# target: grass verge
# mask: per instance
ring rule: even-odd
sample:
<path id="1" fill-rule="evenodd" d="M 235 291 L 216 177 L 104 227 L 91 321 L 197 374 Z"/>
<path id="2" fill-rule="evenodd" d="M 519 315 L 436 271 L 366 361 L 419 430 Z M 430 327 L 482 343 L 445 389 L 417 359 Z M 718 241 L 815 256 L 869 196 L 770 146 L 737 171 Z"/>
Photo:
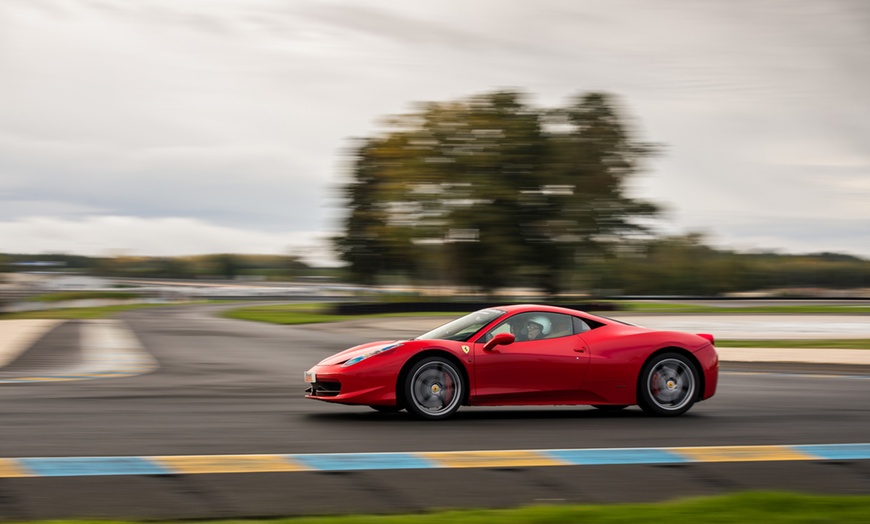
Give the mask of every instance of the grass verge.
<path id="1" fill-rule="evenodd" d="M 458 312 L 420 313 L 401 313 L 358 315 L 338 315 L 330 313 L 328 305 L 319 303 L 308 303 L 304 304 L 295 304 L 260 306 L 245 307 L 221 312 L 220 317 L 287 325 L 294 324 L 306 324 L 344 321 L 371 318 L 407 317 L 430 317 L 434 316 L 457 317 L 466 313 Z"/>
<path id="2" fill-rule="evenodd" d="M 352 515 L 271 519 L 213 521 L 201 520 L 199 524 L 230 524 L 396 524 L 403 523 L 426 524 L 490 524 L 494 522 L 509 524 L 530 524 L 535 523 L 558 524 L 604 524 L 650 522 L 703 522 L 707 524 L 719 524 L 739 522 L 763 522 L 767 524 L 792 523 L 822 523 L 867 522 L 870 515 L 870 496 L 827 496 L 784 493 L 753 492 L 712 497 L 697 498 L 658 503 L 603 505 L 573 505 L 539 506 L 501 510 L 461 510 L 430 512 L 419 514 L 373 515 Z M 68 520 L 64 521 L 52 521 L 52 524 L 85 524 L 99 521 Z"/>
<path id="3" fill-rule="evenodd" d="M 107 318 L 124 311 L 149 307 L 159 307 L 167 304 L 128 304 L 126 305 L 106 306 L 98 307 L 54 309 L 9 313 L 0 313 L 0 320 L 27 319 L 92 319 Z"/>
<path id="4" fill-rule="evenodd" d="M 59 302 L 75 300 L 91 300 L 100 299 L 123 300 L 140 298 L 139 294 L 129 292 L 113 291 L 72 291 L 66 292 L 53 293 L 35 296 L 27 300 L 33 302 Z"/>

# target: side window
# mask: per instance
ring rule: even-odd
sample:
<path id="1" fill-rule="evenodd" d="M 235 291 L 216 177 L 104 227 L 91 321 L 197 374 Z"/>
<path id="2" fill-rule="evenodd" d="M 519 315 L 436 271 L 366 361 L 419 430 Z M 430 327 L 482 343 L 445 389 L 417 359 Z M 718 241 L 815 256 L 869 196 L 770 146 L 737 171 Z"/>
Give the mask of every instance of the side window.
<path id="1" fill-rule="evenodd" d="M 516 338 L 518 334 L 512 329 L 511 318 L 501 323 L 496 326 L 487 333 L 484 338 L 484 341 L 488 341 L 492 339 L 495 335 L 502 333 L 509 333 L 514 334 Z"/>
<path id="2" fill-rule="evenodd" d="M 517 342 L 548 339 L 573 335 L 572 317 L 564 314 L 532 312 L 533 313 L 521 313 L 513 316 L 504 321 L 488 332 L 484 338 L 485 342 L 491 339 L 494 335 L 500 333 L 510 333 L 515 336 Z"/>
<path id="3" fill-rule="evenodd" d="M 604 324 L 593 320 L 576 317 L 572 317 L 574 333 L 577 334 L 581 333 L 598 328 L 604 325 Z"/>
<path id="4" fill-rule="evenodd" d="M 578 317 L 572 317 L 574 334 L 577 334 L 585 332 L 591 329 L 589 325 L 582 319 Z"/>
<path id="5" fill-rule="evenodd" d="M 483 339 L 485 342 L 491 340 L 496 334 L 503 333 L 510 333 L 514 335 L 517 342 L 528 340 L 528 331 L 526 328 L 528 320 L 531 314 L 526 313 L 522 313 L 510 317 L 497 325 L 486 334 Z"/>
<path id="6" fill-rule="evenodd" d="M 551 332 L 547 334 L 546 338 L 557 338 L 567 336 L 574 335 L 571 317 L 567 315 L 557 314 L 550 314 L 552 325 Z"/>

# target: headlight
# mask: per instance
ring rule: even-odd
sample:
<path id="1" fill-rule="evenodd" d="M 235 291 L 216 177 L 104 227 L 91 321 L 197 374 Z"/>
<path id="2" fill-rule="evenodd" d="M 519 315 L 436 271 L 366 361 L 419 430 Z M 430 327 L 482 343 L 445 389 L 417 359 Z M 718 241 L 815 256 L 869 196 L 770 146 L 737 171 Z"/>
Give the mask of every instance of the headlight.
<path id="1" fill-rule="evenodd" d="M 341 367 L 347 367 L 355 364 L 371 357 L 391 350 L 403 345 L 400 343 L 389 345 L 384 347 L 350 359 L 341 364 Z"/>

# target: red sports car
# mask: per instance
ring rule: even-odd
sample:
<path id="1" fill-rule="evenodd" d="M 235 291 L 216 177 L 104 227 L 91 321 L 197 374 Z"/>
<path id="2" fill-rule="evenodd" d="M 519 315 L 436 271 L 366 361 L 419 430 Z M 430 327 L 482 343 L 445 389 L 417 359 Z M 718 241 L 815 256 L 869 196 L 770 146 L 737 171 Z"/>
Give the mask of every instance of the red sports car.
<path id="1" fill-rule="evenodd" d="M 712 335 L 654 330 L 566 308 L 536 305 L 515 305 L 478 310 L 410 340 L 374 342 L 356 346 L 325 359 L 304 374 L 307 398 L 344 404 L 367 405 L 382 412 L 405 410 L 425 419 L 444 419 L 454 414 L 460 406 L 531 405 L 591 405 L 599 409 L 614 410 L 637 404 L 651 415 L 674 416 L 684 414 L 695 402 L 713 397 L 718 382 L 718 359 Z"/>

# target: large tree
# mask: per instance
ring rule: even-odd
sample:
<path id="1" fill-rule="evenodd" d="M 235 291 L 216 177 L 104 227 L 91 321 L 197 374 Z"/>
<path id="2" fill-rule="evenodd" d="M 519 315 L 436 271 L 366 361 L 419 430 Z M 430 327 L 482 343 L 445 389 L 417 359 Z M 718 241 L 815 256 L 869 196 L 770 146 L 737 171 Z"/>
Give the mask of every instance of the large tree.
<path id="1" fill-rule="evenodd" d="M 398 272 L 420 276 L 438 274 L 488 290 L 523 282 L 532 283 L 552 293 L 564 288 L 565 276 L 576 270 L 584 255 L 600 255 L 611 240 L 642 229 L 634 219 L 656 214 L 655 206 L 625 196 L 625 181 L 638 170 L 639 162 L 651 149 L 633 141 L 611 98 L 598 92 L 579 97 L 566 107 L 548 110 L 528 106 L 519 92 L 500 91 L 457 102 L 424 104 L 414 113 L 390 119 L 390 129 L 379 136 L 363 140 L 354 153 L 351 182 L 345 188 L 348 210 L 343 235 L 335 240 L 340 253 L 359 280 L 371 282 L 380 274 Z"/>

